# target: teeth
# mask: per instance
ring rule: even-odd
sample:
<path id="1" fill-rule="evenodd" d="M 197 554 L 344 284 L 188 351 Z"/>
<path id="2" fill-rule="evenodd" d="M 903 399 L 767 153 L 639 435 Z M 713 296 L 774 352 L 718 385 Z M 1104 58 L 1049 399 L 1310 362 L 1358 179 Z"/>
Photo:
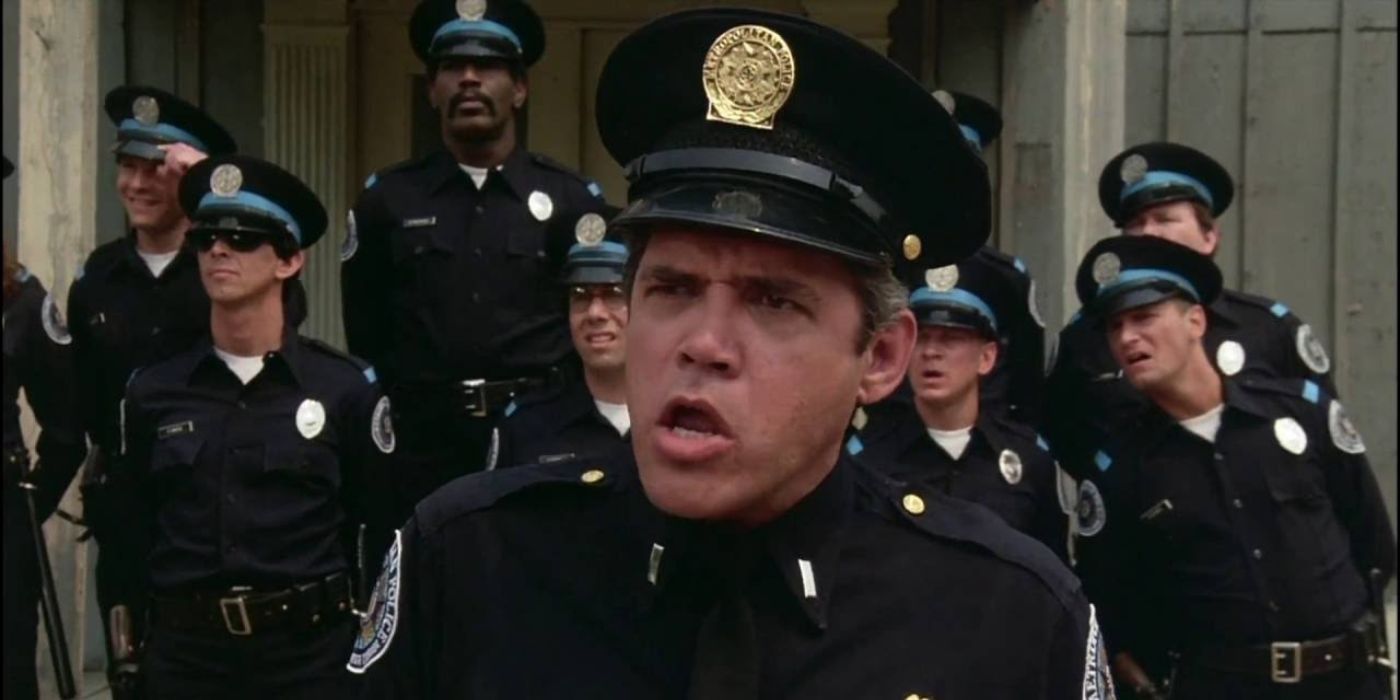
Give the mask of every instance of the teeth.
<path id="1" fill-rule="evenodd" d="M 690 439 L 708 437 L 714 435 L 714 433 L 694 430 L 677 426 L 673 426 L 671 430 L 677 436 Z"/>

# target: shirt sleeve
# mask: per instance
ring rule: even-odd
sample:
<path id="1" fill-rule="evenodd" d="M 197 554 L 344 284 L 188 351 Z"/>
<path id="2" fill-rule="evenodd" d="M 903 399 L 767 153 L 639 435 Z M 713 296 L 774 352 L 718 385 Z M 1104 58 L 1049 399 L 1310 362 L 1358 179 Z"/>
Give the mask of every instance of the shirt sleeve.
<path id="1" fill-rule="evenodd" d="M 1372 569 L 1380 571 L 1382 588 L 1394 577 L 1396 562 L 1395 537 L 1379 486 L 1366 454 L 1362 437 L 1352 424 L 1343 406 L 1337 399 L 1321 402 L 1325 407 L 1325 428 L 1328 439 L 1323 442 L 1323 456 L 1327 463 L 1323 470 L 1330 499 L 1337 517 L 1348 533 L 1353 561 L 1364 578 L 1369 581 Z"/>
<path id="2" fill-rule="evenodd" d="M 438 543 L 423 536 L 416 520 L 411 519 L 401 531 L 395 531 L 387 551 L 346 668 L 360 679 L 360 699 L 411 700 L 443 696 L 445 691 L 436 687 L 435 662 L 440 634 L 442 559 Z"/>
<path id="3" fill-rule="evenodd" d="M 382 369 L 386 366 L 391 291 L 390 286 L 393 271 L 388 236 L 391 231 L 381 189 L 371 186 L 360 194 L 358 201 L 347 217 L 347 240 L 342 252 L 341 279 L 343 324 L 350 353 Z"/>
<path id="4" fill-rule="evenodd" d="M 387 496 L 393 492 L 391 475 L 396 442 L 392 424 L 390 400 L 383 393 L 377 381 L 370 381 L 357 388 L 348 398 L 345 417 L 347 439 L 339 456 L 342 464 L 342 498 L 351 532 L 347 533 L 353 559 L 352 564 L 357 573 L 357 604 L 365 605 L 365 591 L 378 575 L 378 567 L 396 527 L 402 523 L 402 514 L 396 512 L 393 499 Z"/>
<path id="5" fill-rule="evenodd" d="M 51 515 L 86 456 L 86 445 L 77 409 L 77 395 L 73 372 L 72 337 L 58 318 L 50 322 L 59 325 L 53 332 L 41 330 L 43 305 L 26 310 L 25 322 L 33 326 L 25 336 L 22 383 L 28 404 L 41 431 L 36 446 L 37 461 L 28 478 L 37 486 L 36 505 L 41 520 Z"/>

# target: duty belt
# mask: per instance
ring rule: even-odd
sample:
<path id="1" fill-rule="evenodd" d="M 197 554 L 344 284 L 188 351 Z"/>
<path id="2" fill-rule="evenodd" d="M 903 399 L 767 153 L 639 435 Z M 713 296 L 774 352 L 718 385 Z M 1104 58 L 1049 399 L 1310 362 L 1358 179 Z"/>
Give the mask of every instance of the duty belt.
<path id="1" fill-rule="evenodd" d="M 519 378 L 506 380 L 490 381 L 483 379 L 471 379 L 460 382 L 462 392 L 464 409 L 468 415 L 475 417 L 486 417 L 503 408 L 517 396 L 528 391 L 541 388 L 545 385 L 544 380 L 533 378 Z"/>
<path id="2" fill-rule="evenodd" d="M 1384 654 L 1383 630 L 1375 620 L 1369 617 L 1354 625 L 1351 632 L 1311 641 L 1277 641 L 1267 644 L 1238 647 L 1211 647 L 1194 652 L 1183 658 L 1186 663 L 1220 671 L 1267 678 L 1277 684 L 1297 684 L 1307 678 L 1351 668 L 1360 669 L 1375 665 L 1390 666 L 1390 659 Z"/>
<path id="3" fill-rule="evenodd" d="M 337 573 L 320 580 L 272 591 L 259 591 L 246 587 L 235 587 L 225 591 L 155 595 L 153 610 L 157 625 L 188 631 L 237 636 L 249 636 L 278 629 L 312 627 L 322 623 L 347 618 L 351 613 L 351 587 L 349 577 L 344 573 Z"/>

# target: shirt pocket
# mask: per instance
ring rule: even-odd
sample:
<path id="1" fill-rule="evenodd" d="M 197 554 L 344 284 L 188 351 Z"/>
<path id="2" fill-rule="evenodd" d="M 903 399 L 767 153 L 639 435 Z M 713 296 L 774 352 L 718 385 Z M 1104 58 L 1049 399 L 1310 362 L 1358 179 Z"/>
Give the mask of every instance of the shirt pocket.
<path id="1" fill-rule="evenodd" d="M 151 448 L 150 465 L 150 477 L 162 499 L 189 500 L 195 496 L 195 487 L 193 477 L 194 466 L 205 441 L 202 436 L 195 434 L 185 434 L 162 439 L 157 439 Z"/>
<path id="2" fill-rule="evenodd" d="M 338 457 L 333 446 L 318 440 L 302 440 L 297 443 L 279 446 L 269 446 L 264 453 L 263 472 L 268 478 L 281 481 L 296 488 L 310 493 L 323 494 L 335 493 L 341 486 L 341 476 Z"/>

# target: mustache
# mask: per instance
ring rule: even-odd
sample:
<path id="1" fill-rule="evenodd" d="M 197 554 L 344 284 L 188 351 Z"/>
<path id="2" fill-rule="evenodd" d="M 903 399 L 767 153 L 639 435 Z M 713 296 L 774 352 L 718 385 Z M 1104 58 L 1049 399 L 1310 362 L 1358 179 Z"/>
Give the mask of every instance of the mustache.
<path id="1" fill-rule="evenodd" d="M 462 103 L 468 100 L 475 100 L 480 102 L 488 112 L 494 115 L 496 112 L 496 106 L 494 100 L 489 96 L 481 92 L 470 90 L 454 94 L 449 103 L 449 109 L 453 111 Z"/>

